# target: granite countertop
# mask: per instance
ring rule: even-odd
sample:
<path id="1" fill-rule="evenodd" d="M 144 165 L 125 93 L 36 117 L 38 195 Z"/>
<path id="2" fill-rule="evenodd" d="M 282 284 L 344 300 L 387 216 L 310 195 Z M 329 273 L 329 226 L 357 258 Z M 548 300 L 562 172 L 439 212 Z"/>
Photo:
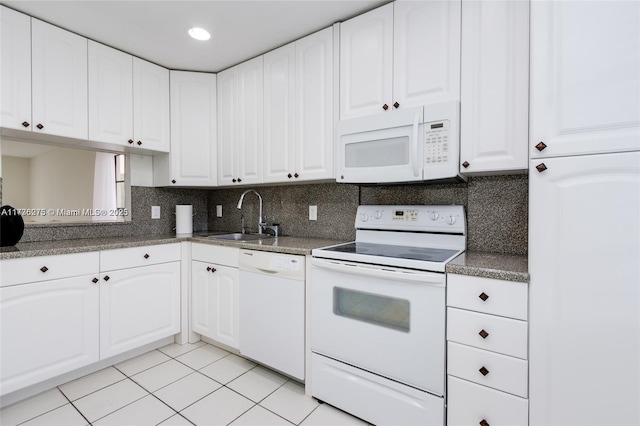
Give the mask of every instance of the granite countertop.
<path id="1" fill-rule="evenodd" d="M 341 241 L 329 239 L 294 237 L 285 236 L 261 240 L 240 242 L 207 238 L 205 234 L 189 236 L 161 235 L 131 237 L 97 238 L 62 240 L 19 243 L 15 246 L 7 247 L 0 247 L 0 259 L 9 259 L 66 254 L 142 246 L 149 245 L 168 244 L 183 241 L 190 241 L 200 243 L 290 254 L 310 255 L 312 249 L 340 243 Z"/>
<path id="2" fill-rule="evenodd" d="M 445 271 L 449 273 L 481 277 L 528 283 L 529 279 L 528 266 L 528 257 L 525 255 L 516 255 L 495 253 L 475 252 L 464 252 L 446 265 Z"/>

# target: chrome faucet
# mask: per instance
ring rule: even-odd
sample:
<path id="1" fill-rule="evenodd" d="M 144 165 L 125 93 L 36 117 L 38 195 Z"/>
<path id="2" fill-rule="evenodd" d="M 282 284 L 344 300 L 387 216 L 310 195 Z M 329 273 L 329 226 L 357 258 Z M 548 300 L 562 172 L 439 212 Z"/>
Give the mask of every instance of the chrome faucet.
<path id="1" fill-rule="evenodd" d="M 266 223 L 263 217 L 263 201 L 261 196 L 256 190 L 250 189 L 243 192 L 236 207 L 240 210 L 241 209 L 244 198 L 247 193 L 252 193 L 256 194 L 259 200 L 259 209 L 258 230 L 258 234 L 262 234 L 264 230 Z M 244 226 L 243 228 L 243 234 L 244 232 Z"/>

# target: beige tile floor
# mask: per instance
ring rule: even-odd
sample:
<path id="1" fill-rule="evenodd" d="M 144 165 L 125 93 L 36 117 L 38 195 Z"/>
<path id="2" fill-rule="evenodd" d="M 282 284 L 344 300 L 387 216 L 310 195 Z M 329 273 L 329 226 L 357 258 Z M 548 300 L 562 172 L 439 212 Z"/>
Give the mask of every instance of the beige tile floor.
<path id="1" fill-rule="evenodd" d="M 139 426 L 150 425 L 173 426 L 189 425 L 278 426 L 296 425 L 311 426 L 355 426 L 368 424 L 326 404 L 320 404 L 312 398 L 305 396 L 303 385 L 247 360 L 204 342 L 181 345 L 171 344 L 67 383 L 0 410 L 0 425 L 51 426 Z"/>

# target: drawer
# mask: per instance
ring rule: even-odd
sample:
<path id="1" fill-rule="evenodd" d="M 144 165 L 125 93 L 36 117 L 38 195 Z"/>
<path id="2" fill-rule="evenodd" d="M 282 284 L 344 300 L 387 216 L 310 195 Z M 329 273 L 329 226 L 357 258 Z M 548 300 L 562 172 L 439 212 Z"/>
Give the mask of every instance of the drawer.
<path id="1" fill-rule="evenodd" d="M 450 376 L 448 376 L 448 393 L 447 426 L 465 426 L 474 425 L 497 426 L 528 426 L 528 400 Z"/>
<path id="2" fill-rule="evenodd" d="M 174 243 L 170 244 L 166 244 L 136 247 L 120 249 L 106 250 L 100 252 L 100 271 L 106 271 L 130 268 L 170 262 L 176 261 L 180 261 L 181 255 L 180 243 Z"/>
<path id="3" fill-rule="evenodd" d="M 527 360 L 527 322 L 523 321 L 447 307 L 447 340 Z"/>
<path id="4" fill-rule="evenodd" d="M 486 278 L 452 274 L 447 274 L 447 305 L 449 306 L 523 320 L 527 320 L 527 284 L 523 283 Z"/>
<path id="5" fill-rule="evenodd" d="M 0 261 L 0 287 L 9 286 L 19 284 L 64 278 L 92 274 L 98 274 L 99 270 L 99 252 L 87 252 L 85 253 L 78 253 L 61 255 L 32 257 L 15 259 L 8 259 Z"/>
<path id="6" fill-rule="evenodd" d="M 447 373 L 454 376 L 525 398 L 528 396 L 528 365 L 527 361 L 455 343 L 448 342 Z"/>
<path id="7" fill-rule="evenodd" d="M 194 260 L 238 268 L 239 262 L 239 250 L 238 248 L 204 244 L 192 243 L 192 260 Z"/>

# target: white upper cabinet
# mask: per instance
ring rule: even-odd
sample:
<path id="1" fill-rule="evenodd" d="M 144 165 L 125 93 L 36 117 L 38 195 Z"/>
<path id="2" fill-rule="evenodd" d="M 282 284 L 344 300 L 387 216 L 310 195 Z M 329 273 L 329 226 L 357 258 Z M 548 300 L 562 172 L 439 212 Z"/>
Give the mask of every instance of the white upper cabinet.
<path id="1" fill-rule="evenodd" d="M 531 6 L 531 96 L 530 153 L 532 158 L 636 150 L 640 149 L 640 40 L 640 3 L 635 1 L 532 1 Z"/>
<path id="2" fill-rule="evenodd" d="M 340 42 L 340 119 L 347 119 L 405 107 L 412 107 L 443 100 L 459 99 L 460 61 L 460 1 L 396 1 L 342 23 Z"/>
<path id="3" fill-rule="evenodd" d="M 262 159 L 263 147 L 263 57 L 260 56 L 219 73 L 219 91 L 218 106 L 220 126 L 218 130 L 218 185 L 251 184 L 262 183 L 263 163 Z"/>
<path id="4" fill-rule="evenodd" d="M 216 74 L 178 71 L 170 71 L 171 122 L 171 151 L 168 172 L 159 174 L 163 168 L 154 158 L 154 170 L 156 185 L 166 184 L 180 186 L 216 186 L 217 182 L 216 133 Z M 164 181 L 168 176 L 169 182 Z"/>
<path id="5" fill-rule="evenodd" d="M 25 130 L 30 130 L 33 126 L 31 116 L 31 20 L 29 16 L 14 11 L 0 5 L 0 73 L 1 85 L 0 108 L 1 112 L 0 123 L 1 127 Z"/>
<path id="6" fill-rule="evenodd" d="M 334 177 L 333 162 L 333 28 L 327 28 L 268 53 L 264 55 L 264 183 L 329 179 Z"/>
<path id="7" fill-rule="evenodd" d="M 133 145 L 133 91 L 132 56 L 107 46 L 89 40 L 88 50 L 89 54 L 88 70 L 89 92 L 89 139 L 93 141 L 110 143 L 120 145 Z"/>
<path id="8" fill-rule="evenodd" d="M 170 106 L 169 83 L 169 70 L 133 56 L 133 131 L 135 146 L 161 152 L 170 152 Z"/>
<path id="9" fill-rule="evenodd" d="M 33 119 L 32 130 L 36 132 L 79 139 L 88 139 L 88 124 L 87 39 L 36 19 L 32 19 L 32 115 Z"/>
<path id="10" fill-rule="evenodd" d="M 528 169 L 529 45 L 529 1 L 506 1 L 462 1 L 461 132 L 461 162 L 460 171 L 464 173 L 504 173 Z"/>

